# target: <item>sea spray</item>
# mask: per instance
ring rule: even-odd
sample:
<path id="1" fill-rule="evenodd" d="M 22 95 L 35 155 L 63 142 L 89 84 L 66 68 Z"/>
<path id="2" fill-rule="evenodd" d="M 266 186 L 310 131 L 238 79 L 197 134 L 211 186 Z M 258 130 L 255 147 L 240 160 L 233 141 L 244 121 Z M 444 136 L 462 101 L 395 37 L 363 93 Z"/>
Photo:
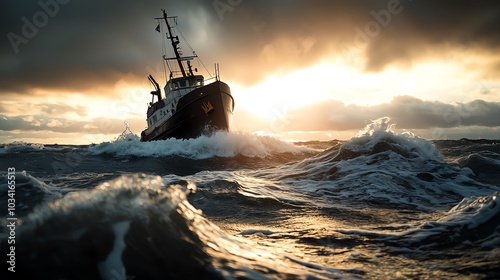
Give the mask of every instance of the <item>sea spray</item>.
<path id="1" fill-rule="evenodd" d="M 132 156 L 143 157 L 159 157 L 175 155 L 193 159 L 205 159 L 213 157 L 233 157 L 239 155 L 250 157 L 264 158 L 281 153 L 293 153 L 314 152 L 314 150 L 306 147 L 301 147 L 267 136 L 258 136 L 246 133 L 234 132 L 226 132 L 220 131 L 210 135 L 203 135 L 195 139 L 170 139 L 148 142 L 140 142 L 137 138 L 129 137 L 121 141 L 109 142 L 102 143 L 88 148 L 88 152 L 93 155 L 110 154 L 122 157 Z"/>

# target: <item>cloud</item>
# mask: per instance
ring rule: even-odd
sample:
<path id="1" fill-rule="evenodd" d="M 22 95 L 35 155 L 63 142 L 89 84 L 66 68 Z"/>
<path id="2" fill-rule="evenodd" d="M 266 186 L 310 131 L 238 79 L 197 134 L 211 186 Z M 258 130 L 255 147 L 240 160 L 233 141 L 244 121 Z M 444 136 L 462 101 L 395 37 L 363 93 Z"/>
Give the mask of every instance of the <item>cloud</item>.
<path id="1" fill-rule="evenodd" d="M 60 118 L 56 118 L 45 115 L 29 115 L 10 117 L 11 116 L 0 115 L 1 122 L 0 123 L 0 131 L 13 132 L 17 132 L 21 131 L 28 132 L 30 131 L 35 132 L 46 132 L 46 138 L 50 138 L 52 133 L 76 133 L 81 135 L 86 134 L 105 134 L 118 135 L 124 130 L 124 121 L 120 119 L 108 118 L 97 118 L 79 121 Z M 146 125 L 144 119 L 131 119 L 129 121 L 132 128 L 141 128 Z M 141 131 L 136 130 L 137 134 Z"/>
<path id="2" fill-rule="evenodd" d="M 27 103 L 25 101 L 19 102 L 0 103 L 0 113 L 5 115 L 14 116 L 24 113 L 28 112 L 33 115 L 48 115 L 52 117 L 63 117 L 69 114 L 75 114 L 78 116 L 83 117 L 87 116 L 88 108 L 84 106 L 80 105 L 73 105 L 61 102 L 51 103 Z"/>
<path id="3" fill-rule="evenodd" d="M 39 105 L 37 104 L 41 111 L 43 113 L 47 114 L 51 116 L 62 116 L 68 113 L 75 113 L 79 115 L 80 116 L 86 116 L 87 114 L 87 107 L 79 105 L 74 106 L 62 103 L 57 103 L 55 104 L 41 104 Z"/>
<path id="4" fill-rule="evenodd" d="M 230 72 L 257 80 L 269 72 L 274 72 L 281 69 L 285 71 L 299 67 L 306 67 L 314 64 L 328 56 L 347 56 L 351 53 L 356 53 L 354 59 L 364 64 L 365 71 L 380 71 L 391 65 L 408 66 L 421 59 L 445 59 L 456 51 L 463 52 L 474 50 L 491 58 L 489 63 L 494 64 L 500 61 L 498 55 L 500 35 L 497 31 L 500 27 L 500 2 L 496 1 L 414 1 L 404 0 L 358 1 L 325 1 L 313 0 L 309 1 L 263 1 L 246 1 L 231 12 L 227 12 L 222 29 L 227 38 L 223 38 L 229 52 L 225 52 L 227 58 L 237 57 L 238 65 L 233 67 L 228 61 L 223 64 L 231 67 Z M 496 77 L 500 76 L 500 71 L 496 71 Z M 490 73 L 489 69 L 480 69 Z M 260 69 L 257 74 L 254 69 Z M 240 55 L 240 51 L 247 56 Z"/>
<path id="5" fill-rule="evenodd" d="M 84 92 L 90 94 L 99 92 L 95 88 L 111 86 L 124 77 L 130 81 L 142 80 L 153 69 L 161 69 L 161 47 L 153 18 L 161 15 L 160 8 L 166 8 L 170 15 L 178 15 L 181 30 L 207 65 L 220 61 L 223 75 L 228 79 L 250 84 L 257 82 L 269 72 L 286 71 L 315 64 L 326 56 L 345 55 L 346 49 L 353 48 L 358 51 L 367 71 L 379 71 L 390 65 L 407 65 L 426 57 L 440 57 L 456 49 L 465 50 L 474 49 L 491 56 L 489 74 L 499 76 L 499 60 L 497 56 L 500 44 L 500 1 L 440 1 L 378 0 L 338 1 L 318 0 L 304 1 L 290 0 L 218 1 L 227 5 L 224 9 L 214 7 L 214 1 L 191 0 L 187 1 L 123 1 L 113 0 L 104 2 L 69 1 L 65 4 L 59 4 L 57 12 L 48 16 L 44 24 L 37 24 L 35 35 L 25 36 L 23 30 L 26 20 L 34 23 L 34 15 L 45 10 L 38 1 L 24 2 L 3 1 L 0 6 L 5 15 L 1 19 L 0 30 L 4 42 L 0 47 L 0 92 L 32 93 L 37 88 Z M 13 44 L 7 35 L 12 32 L 26 39 L 26 43 Z M 397 5 L 399 12 L 384 18 L 388 5 Z M 369 38 L 362 44 L 356 43 L 358 28 Z M 55 0 L 41 0 L 42 3 L 60 3 Z M 378 21 L 373 14 L 379 15 Z"/>
<path id="6" fill-rule="evenodd" d="M 441 138 L 475 138 L 479 137 L 488 138 L 498 138 L 500 127 L 500 102 L 488 102 L 481 100 L 475 100 L 470 102 L 449 104 L 422 100 L 408 96 L 399 96 L 394 98 L 389 102 L 372 106 L 347 105 L 339 101 L 331 100 L 288 110 L 282 110 L 276 115 L 270 118 L 257 117 L 250 113 L 241 109 L 235 110 L 234 125 L 233 130 L 254 131 L 260 131 L 277 135 L 295 133 L 303 134 L 312 133 L 316 135 L 329 133 L 353 136 L 355 132 L 363 128 L 372 120 L 387 116 L 391 118 L 397 129 L 405 129 L 414 132 L 420 136 L 432 139 Z M 74 140 L 83 139 L 85 135 L 108 135 L 116 137 L 124 130 L 123 120 L 112 118 L 97 118 L 85 120 L 71 120 L 43 115 L 26 115 L 14 116 L 0 115 L 0 125 L 1 139 L 13 139 L 21 134 L 35 133 L 39 139 L 44 137 L 52 139 L 56 136 L 63 139 L 65 135 L 72 135 Z M 128 119 L 132 131 L 138 136 L 146 124 L 143 118 Z M 89 140 L 88 142 L 99 142 L 100 140 Z"/>
<path id="7" fill-rule="evenodd" d="M 477 100 L 465 103 L 448 104 L 440 102 L 425 101 L 409 96 L 396 96 L 390 102 L 372 106 L 347 105 L 339 101 L 331 100 L 285 111 L 282 115 L 278 115 L 266 120 L 253 119 L 255 120 L 252 128 L 277 133 L 296 131 L 341 131 L 358 130 L 362 128 L 372 120 L 387 116 L 391 118 L 399 129 L 419 130 L 440 128 L 479 127 L 487 127 L 496 128 L 500 127 L 500 103 Z M 247 113 L 241 112 L 234 120 L 248 119 Z"/>

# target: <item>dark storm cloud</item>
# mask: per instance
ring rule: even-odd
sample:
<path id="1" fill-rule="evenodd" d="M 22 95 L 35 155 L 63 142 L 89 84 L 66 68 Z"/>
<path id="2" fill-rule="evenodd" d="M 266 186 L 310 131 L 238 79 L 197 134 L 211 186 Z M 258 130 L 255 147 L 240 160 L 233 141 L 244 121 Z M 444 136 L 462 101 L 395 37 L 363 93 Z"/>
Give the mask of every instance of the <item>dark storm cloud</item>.
<path id="1" fill-rule="evenodd" d="M 490 53 L 498 53 L 500 38 L 500 1 L 459 1 L 362 0 L 354 1 L 240 0 L 140 1 L 136 0 L 86 1 L 64 0 L 42 0 L 38 1 L 2 1 L 0 8 L 4 13 L 1 19 L 0 32 L 3 37 L 0 51 L 0 91 L 23 93 L 35 88 L 55 88 L 76 91 L 86 91 L 102 85 L 110 86 L 124 77 L 129 80 L 142 79 L 161 62 L 161 47 L 154 29 L 156 22 L 151 19 L 161 15 L 160 9 L 164 8 L 173 15 L 178 15 L 181 29 L 195 49 L 208 65 L 214 62 L 221 62 L 223 75 L 230 79 L 248 83 L 257 82 L 264 74 L 281 69 L 285 71 L 312 65 L 327 54 L 344 55 L 351 50 L 363 51 L 359 55 L 366 58 L 366 70 L 377 71 L 390 64 L 408 64 L 424 56 L 436 56 L 455 48 L 471 48 Z M 28 20 L 38 30 L 22 33 Z M 12 44 L 12 34 L 23 37 L 25 41 Z M 498 62 L 492 61 L 492 69 L 498 70 Z M 47 5 L 52 2 L 52 8 L 42 8 Z"/>
<path id="2" fill-rule="evenodd" d="M 8 11 L 6 17 L 2 16 L 0 28 L 2 39 L 0 59 L 3 63 L 0 67 L 0 91 L 7 92 L 28 93 L 33 88 L 53 88 L 77 91 L 88 91 L 104 84 L 109 87 L 121 79 L 145 78 L 148 73 L 147 69 L 154 69 L 161 58 L 161 46 L 158 42 L 157 34 L 154 30 L 156 23 L 153 18 L 161 15 L 160 8 L 169 8 L 174 11 L 185 11 L 189 5 L 202 5 L 197 1 L 134 1 L 99 1 L 41 0 L 26 2 L 4 1 L 0 4 L 2 11 Z M 103 94 L 96 90 L 94 94 Z"/>
<path id="3" fill-rule="evenodd" d="M 446 60 L 447 52 L 452 51 L 456 48 L 467 49 L 478 49 L 490 54 L 494 54 L 498 52 L 500 44 L 500 35 L 498 31 L 500 27 L 500 1 L 433 1 L 431 5 L 428 1 L 402 1 L 402 8 L 399 14 L 393 16 L 387 27 L 382 27 L 378 36 L 371 38 L 367 53 L 368 62 L 366 66 L 367 70 L 379 70 L 388 64 L 395 62 L 409 63 L 423 56 L 439 57 Z"/>
<path id="4" fill-rule="evenodd" d="M 465 103 L 447 104 L 440 102 L 425 101 L 409 96 L 397 96 L 391 102 L 373 106 L 346 105 L 341 102 L 335 100 L 310 105 L 294 110 L 290 110 L 280 117 L 283 131 L 327 131 L 334 130 L 339 131 L 360 129 L 373 120 L 387 116 L 391 118 L 399 129 L 416 129 L 449 128 L 478 126 L 485 127 L 500 127 L 500 103 L 477 100 Z M 304 119 L 300 116 L 309 116 Z"/>
<path id="5" fill-rule="evenodd" d="M 408 65 L 422 58 L 463 59 L 447 57 L 454 50 L 474 49 L 489 54 L 497 54 L 500 48 L 500 1 L 453 1 L 449 0 L 438 1 L 385 0 L 375 1 L 313 1 L 245 1 L 233 12 L 227 13 L 224 22 L 232 22 L 225 27 L 232 36 L 225 40 L 234 50 L 245 50 L 249 55 L 239 64 L 239 68 L 255 69 L 259 64 L 262 72 L 272 72 L 279 68 L 290 69 L 312 65 L 329 53 L 344 56 L 347 60 L 364 61 L 366 71 L 378 71 L 391 64 Z M 251 76 L 249 72 L 239 71 L 243 74 Z M 490 63 L 498 65 L 498 60 Z M 483 70 L 490 73 L 490 69 Z M 500 71 L 495 72 L 498 77 Z"/>

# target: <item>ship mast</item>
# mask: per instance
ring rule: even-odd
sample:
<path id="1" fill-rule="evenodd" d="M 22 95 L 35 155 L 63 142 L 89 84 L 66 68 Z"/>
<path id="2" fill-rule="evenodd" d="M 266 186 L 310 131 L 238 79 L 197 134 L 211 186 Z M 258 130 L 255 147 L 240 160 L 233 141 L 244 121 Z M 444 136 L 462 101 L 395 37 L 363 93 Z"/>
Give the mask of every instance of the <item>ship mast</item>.
<path id="1" fill-rule="evenodd" d="M 165 10 L 163 9 L 162 8 L 163 16 L 163 17 L 167 25 L 168 33 L 168 39 L 170 39 L 174 51 L 175 57 L 177 61 L 183 77 L 187 76 L 182 63 L 183 58 L 180 55 L 178 46 L 180 42 L 178 36 L 173 36 L 171 27 L 168 21 L 167 15 Z M 188 66 L 190 74 L 193 75 L 189 61 L 188 62 Z"/>

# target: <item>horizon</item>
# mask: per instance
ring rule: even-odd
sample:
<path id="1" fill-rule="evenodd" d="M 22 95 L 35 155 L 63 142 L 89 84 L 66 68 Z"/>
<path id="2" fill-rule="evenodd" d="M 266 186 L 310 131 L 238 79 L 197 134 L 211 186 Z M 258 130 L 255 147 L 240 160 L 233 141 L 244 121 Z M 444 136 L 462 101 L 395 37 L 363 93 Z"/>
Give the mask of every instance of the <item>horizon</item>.
<path id="1" fill-rule="evenodd" d="M 35 3 L 1 3 L 2 10 L 10 12 L 2 20 L 1 28 L 4 42 L 1 46 L 0 107 L 0 143 L 23 142 L 36 144 L 83 145 L 113 141 L 125 130 L 124 121 L 128 122 L 133 133 L 137 135 L 146 127 L 146 111 L 151 89 L 146 76 L 151 73 L 163 87 L 165 83 L 162 62 L 161 35 L 155 29 L 162 7 L 171 16 L 177 16 L 179 30 L 207 67 L 219 62 L 221 69 L 221 79 L 230 86 L 235 102 L 232 132 L 271 136 L 286 141 L 312 141 L 349 140 L 373 120 L 388 116 L 395 125 L 396 131 L 409 131 L 422 138 L 430 140 L 483 139 L 500 140 L 500 1 L 430 1 L 390 0 L 335 2 L 323 0 L 282 2 L 278 1 L 162 1 L 125 3 L 112 1 L 100 4 L 80 3 L 68 0 L 41 0 Z"/>
<path id="2" fill-rule="evenodd" d="M 322 140 L 318 139 L 303 140 L 295 139 L 284 139 L 271 135 L 259 135 L 259 132 L 251 133 L 244 132 L 238 131 L 230 131 L 226 133 L 246 133 L 250 136 L 257 137 L 270 137 L 284 142 L 293 143 L 309 143 L 318 142 L 322 143 L 335 142 L 348 142 L 355 138 L 359 138 L 366 135 L 358 135 L 361 130 L 349 137 L 341 139 L 333 138 L 326 139 Z M 121 141 L 127 141 L 118 139 L 122 135 L 118 135 L 112 139 L 97 143 L 55 143 L 47 142 L 43 143 L 39 142 L 34 142 L 16 141 L 4 143 L 0 143 L 1 146 L 7 147 L 11 145 L 25 145 L 29 146 L 33 145 L 38 146 L 38 145 L 45 146 L 92 146 L 101 144 L 106 143 L 115 143 Z M 433 139 L 424 138 L 414 133 L 414 137 L 420 138 L 430 142 L 443 141 L 460 141 L 464 140 L 473 142 L 476 141 L 500 141 L 500 138 L 473 138 Z M 389 131 L 396 136 L 401 136 L 405 132 L 412 132 L 410 131 L 396 129 L 393 131 Z M 174 139 L 177 141 L 188 141 L 191 139 Z M 134 133 L 133 134 L 139 139 L 140 136 Z M 207 137 L 211 138 L 211 135 L 201 135 Z M 161 140 L 155 140 L 158 141 L 163 141 Z"/>

